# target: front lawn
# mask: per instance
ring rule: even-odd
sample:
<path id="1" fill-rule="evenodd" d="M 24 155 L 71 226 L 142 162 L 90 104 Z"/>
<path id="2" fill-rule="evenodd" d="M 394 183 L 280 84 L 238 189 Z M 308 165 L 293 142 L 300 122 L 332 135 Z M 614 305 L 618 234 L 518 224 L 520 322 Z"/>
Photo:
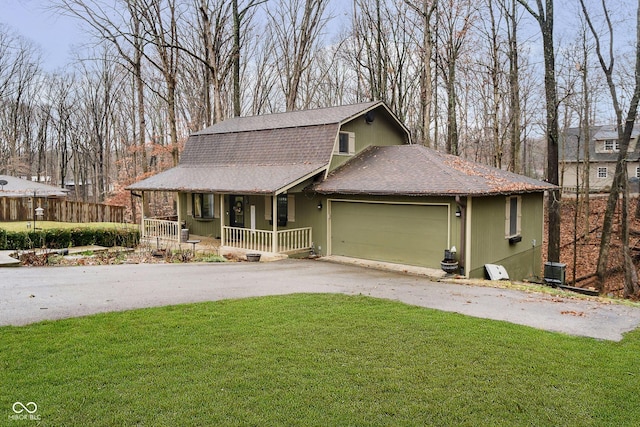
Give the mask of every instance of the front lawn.
<path id="1" fill-rule="evenodd" d="M 21 327 L 0 327 L 0 425 L 36 425 L 11 420 L 14 402 L 34 402 L 42 425 L 147 425 L 152 426 L 265 425 L 423 425 L 514 426 L 518 425 L 615 426 L 640 425 L 640 365 L 640 330 L 629 334 L 619 343 L 567 336 L 501 322 L 474 318 L 360 296 L 326 295 L 293 295 L 193 304 L 106 314 Z"/>

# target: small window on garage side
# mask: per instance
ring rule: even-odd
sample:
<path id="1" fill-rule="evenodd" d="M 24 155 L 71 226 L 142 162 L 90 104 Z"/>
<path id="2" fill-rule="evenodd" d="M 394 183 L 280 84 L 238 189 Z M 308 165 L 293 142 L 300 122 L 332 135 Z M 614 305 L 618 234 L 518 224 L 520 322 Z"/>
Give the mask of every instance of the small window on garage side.
<path id="1" fill-rule="evenodd" d="M 355 150 L 355 134 L 352 132 L 339 132 L 338 144 L 338 148 L 337 152 L 340 154 L 354 154 Z"/>
<path id="2" fill-rule="evenodd" d="M 509 238 L 516 237 L 521 235 L 521 196 L 511 196 L 506 198 L 506 207 L 505 214 L 506 212 L 505 229 L 505 238 Z"/>
<path id="3" fill-rule="evenodd" d="M 608 174 L 608 170 L 607 167 L 598 167 L 597 170 L 597 174 L 598 178 L 607 178 Z"/>
<path id="4" fill-rule="evenodd" d="M 193 217 L 195 218 L 210 219 L 214 219 L 214 194 L 208 193 L 193 193 L 192 207 Z"/>

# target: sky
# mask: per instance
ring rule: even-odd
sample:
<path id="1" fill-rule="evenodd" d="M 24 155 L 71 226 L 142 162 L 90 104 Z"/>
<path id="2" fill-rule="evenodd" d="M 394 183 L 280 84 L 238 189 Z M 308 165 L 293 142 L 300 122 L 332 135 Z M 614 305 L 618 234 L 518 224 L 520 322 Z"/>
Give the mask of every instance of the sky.
<path id="1" fill-rule="evenodd" d="M 43 59 L 43 66 L 46 71 L 56 71 L 73 61 L 73 46 L 81 45 L 85 37 L 81 30 L 79 21 L 58 14 L 48 9 L 53 2 L 49 0 L 0 0 L 0 23 L 8 25 L 19 34 L 32 41 L 41 48 Z M 556 42 L 569 38 L 562 33 L 573 30 L 577 25 L 575 5 L 571 7 L 561 1 L 555 11 L 556 24 L 555 33 Z M 529 41 L 533 50 L 542 50 L 539 41 L 539 29 L 528 15 L 524 33 L 531 33 L 533 37 L 524 37 Z M 344 6 L 352 4 L 343 0 L 334 0 L 330 9 L 336 17 L 344 17 Z M 613 0 L 613 2 L 622 2 L 626 4 L 630 0 Z M 519 37 L 523 38 L 522 29 Z"/>
<path id="2" fill-rule="evenodd" d="M 43 68 L 48 71 L 55 71 L 72 62 L 72 55 L 73 45 L 81 42 L 83 37 L 76 20 L 58 15 L 46 9 L 52 3 L 47 0 L 0 0 L 0 23 L 7 25 L 17 33 L 33 42 L 41 48 L 43 59 Z"/>

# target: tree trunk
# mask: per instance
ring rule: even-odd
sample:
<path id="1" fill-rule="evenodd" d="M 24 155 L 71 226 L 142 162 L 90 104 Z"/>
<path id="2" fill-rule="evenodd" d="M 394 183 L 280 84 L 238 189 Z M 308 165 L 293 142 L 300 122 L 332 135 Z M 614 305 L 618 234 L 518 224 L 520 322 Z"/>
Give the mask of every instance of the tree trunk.
<path id="1" fill-rule="evenodd" d="M 521 173 L 521 129 L 521 119 L 519 71 L 517 28 L 516 0 L 511 0 L 511 13 L 506 13 L 508 19 L 510 24 L 508 28 L 509 58 L 509 82 L 510 124 L 510 133 L 511 157 L 509 166 L 509 170 L 515 173 Z"/>

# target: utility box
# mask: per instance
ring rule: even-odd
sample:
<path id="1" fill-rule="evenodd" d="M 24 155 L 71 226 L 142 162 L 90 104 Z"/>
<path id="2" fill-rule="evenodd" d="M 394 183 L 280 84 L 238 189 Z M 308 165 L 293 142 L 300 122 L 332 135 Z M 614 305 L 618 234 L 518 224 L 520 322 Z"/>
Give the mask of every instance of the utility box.
<path id="1" fill-rule="evenodd" d="M 566 264 L 553 262 L 545 262 L 544 267 L 544 281 L 547 285 L 556 287 L 559 286 L 564 286 L 565 284 Z"/>

